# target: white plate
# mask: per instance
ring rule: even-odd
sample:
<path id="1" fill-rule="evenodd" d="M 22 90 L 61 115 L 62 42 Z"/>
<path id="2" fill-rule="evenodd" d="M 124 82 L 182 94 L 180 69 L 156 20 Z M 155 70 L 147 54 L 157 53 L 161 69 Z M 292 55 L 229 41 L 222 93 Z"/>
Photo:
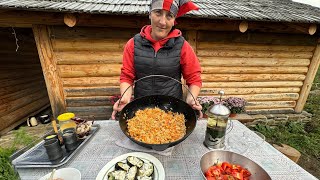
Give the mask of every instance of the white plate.
<path id="1" fill-rule="evenodd" d="M 54 174 L 53 179 L 60 178 L 66 180 L 81 180 L 81 174 L 79 170 L 74 168 L 64 168 L 56 170 Z M 47 174 L 39 179 L 40 180 L 46 180 L 50 178 L 51 174 L 51 172 Z"/>
<path id="2" fill-rule="evenodd" d="M 115 164 L 120 161 L 125 162 L 127 157 L 130 156 L 134 156 L 140 158 L 140 159 L 149 161 L 153 163 L 154 165 L 154 180 L 165 180 L 165 172 L 163 166 L 159 160 L 155 157 L 151 155 L 146 153 L 136 152 L 131 152 L 133 153 L 129 153 L 121 155 L 115 158 L 110 161 L 101 169 L 96 178 L 96 180 L 107 180 L 107 174 L 115 169 Z"/>

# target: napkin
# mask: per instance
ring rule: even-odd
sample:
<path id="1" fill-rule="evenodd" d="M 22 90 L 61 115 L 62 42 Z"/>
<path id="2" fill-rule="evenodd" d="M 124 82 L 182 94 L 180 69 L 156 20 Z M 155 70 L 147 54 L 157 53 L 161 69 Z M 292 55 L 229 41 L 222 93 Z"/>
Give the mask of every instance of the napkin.
<path id="1" fill-rule="evenodd" d="M 137 151 L 146 152 L 156 153 L 165 156 L 169 156 L 171 155 L 174 148 L 174 147 L 167 148 L 166 150 L 162 151 L 158 151 L 151 149 L 143 147 L 133 142 L 125 136 L 122 136 L 120 139 L 115 142 L 116 144 L 117 145 L 124 148 L 133 150 Z"/>

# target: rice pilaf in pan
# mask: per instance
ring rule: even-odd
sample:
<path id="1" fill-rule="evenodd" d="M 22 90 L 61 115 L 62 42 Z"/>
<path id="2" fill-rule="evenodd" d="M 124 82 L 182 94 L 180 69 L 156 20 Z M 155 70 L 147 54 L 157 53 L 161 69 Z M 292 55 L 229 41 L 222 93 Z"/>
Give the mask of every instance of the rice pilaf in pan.
<path id="1" fill-rule="evenodd" d="M 145 143 L 152 144 L 163 144 L 173 142 L 182 138 L 186 133 L 185 119 L 184 115 L 179 113 L 167 112 L 158 108 L 145 108 L 147 109 L 137 111 L 134 117 L 128 120 L 127 121 L 128 134 L 134 139 Z"/>

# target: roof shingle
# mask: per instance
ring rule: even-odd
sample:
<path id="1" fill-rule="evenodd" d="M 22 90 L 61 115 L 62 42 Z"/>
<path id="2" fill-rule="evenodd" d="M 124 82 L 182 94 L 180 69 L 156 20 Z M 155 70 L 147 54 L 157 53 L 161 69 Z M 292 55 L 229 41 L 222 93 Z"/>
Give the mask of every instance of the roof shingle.
<path id="1" fill-rule="evenodd" d="M 200 7 L 200 11 L 190 11 L 186 16 L 190 17 L 203 18 L 222 19 L 245 20 L 270 21 L 292 22 L 315 23 L 320 23 L 320 8 L 315 7 L 291 1 L 292 0 L 237 0 L 239 1 L 231 0 L 194 0 L 192 1 Z M 39 11 L 48 11 L 71 12 L 85 13 L 106 14 L 118 14 L 141 15 L 148 15 L 150 0 L 0 0 L 0 9 L 34 10 Z"/>

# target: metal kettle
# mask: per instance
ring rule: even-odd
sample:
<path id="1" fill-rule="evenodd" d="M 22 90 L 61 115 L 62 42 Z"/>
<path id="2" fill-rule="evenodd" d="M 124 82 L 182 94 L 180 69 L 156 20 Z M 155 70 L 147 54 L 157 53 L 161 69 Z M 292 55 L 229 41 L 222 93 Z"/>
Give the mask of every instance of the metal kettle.
<path id="1" fill-rule="evenodd" d="M 207 148 L 212 149 L 219 149 L 224 147 L 225 136 L 229 117 L 230 114 L 230 110 L 222 103 L 222 95 L 224 95 L 224 91 L 221 90 L 218 92 L 220 96 L 220 100 L 219 104 L 213 105 L 209 107 L 206 113 L 208 116 L 207 126 L 205 136 L 204 144 Z"/>

